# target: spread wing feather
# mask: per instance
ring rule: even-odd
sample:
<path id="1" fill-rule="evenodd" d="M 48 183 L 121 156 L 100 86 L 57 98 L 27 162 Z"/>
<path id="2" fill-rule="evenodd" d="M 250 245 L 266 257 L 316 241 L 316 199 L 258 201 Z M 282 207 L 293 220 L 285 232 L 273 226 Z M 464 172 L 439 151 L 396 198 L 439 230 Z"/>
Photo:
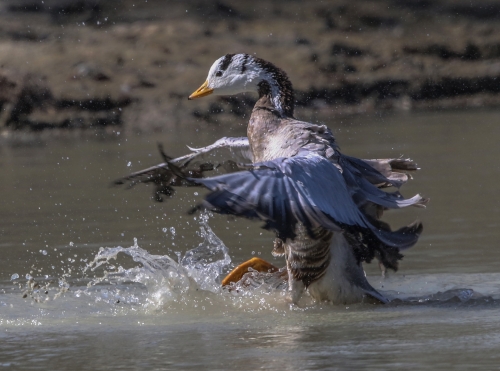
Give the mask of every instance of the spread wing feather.
<path id="1" fill-rule="evenodd" d="M 392 192 L 386 192 L 373 185 L 384 181 L 389 183 L 389 180 L 371 166 L 363 165 L 361 160 L 342 155 L 339 159 L 339 163 L 343 171 L 344 178 L 348 186 L 353 198 L 358 206 L 363 207 L 368 201 L 388 209 L 395 209 L 410 206 L 422 206 L 428 201 L 418 194 L 411 198 L 405 199 L 398 191 Z"/>
<path id="2" fill-rule="evenodd" d="M 114 181 L 112 185 L 126 185 L 127 189 L 131 188 L 140 183 L 153 183 L 155 186 L 154 195 L 154 199 L 159 202 L 163 201 L 163 195 L 170 197 L 175 193 L 173 186 L 192 186 L 192 184 L 183 180 L 187 177 L 200 178 L 204 176 L 206 172 L 220 168 L 225 172 L 232 172 L 238 170 L 237 163 L 250 163 L 254 160 L 246 137 L 239 137 L 233 138 L 227 137 L 223 137 L 207 147 L 197 148 L 189 148 L 192 153 L 173 159 L 169 158 L 163 152 L 161 145 L 159 145 L 160 153 L 165 160 L 177 167 L 182 174 L 182 178 L 173 173 L 171 168 L 167 162 L 162 163 L 130 174 Z"/>
<path id="3" fill-rule="evenodd" d="M 184 166 L 191 163 L 203 163 L 207 162 L 217 166 L 229 160 L 238 163 L 249 163 L 253 162 L 253 156 L 249 145 L 248 138 L 244 137 L 223 137 L 212 144 L 208 146 L 200 148 L 194 148 L 188 147 L 193 153 L 175 159 L 177 165 L 182 165 Z"/>
<path id="4" fill-rule="evenodd" d="M 407 229 L 403 228 L 397 231 L 391 231 L 362 212 L 355 201 L 355 197 L 375 200 L 393 207 L 402 207 L 412 203 L 391 195 L 385 198 L 362 182 L 360 187 L 358 180 L 350 173 L 351 169 L 346 167 L 342 172 L 327 159 L 313 153 L 308 153 L 289 158 L 283 158 L 256 164 L 253 170 L 222 175 L 216 177 L 190 180 L 204 185 L 212 191 L 201 206 L 218 212 L 266 221 L 264 228 L 277 231 L 279 239 L 295 238 L 295 227 L 297 223 L 303 224 L 309 231 L 319 226 L 336 231 L 347 229 L 352 233 L 359 231 L 365 240 L 374 239 L 385 245 L 400 248 L 411 247 L 417 240 L 422 228 Z M 353 195 L 350 189 L 350 182 L 357 187 Z M 371 188 L 377 188 L 368 182 Z"/>

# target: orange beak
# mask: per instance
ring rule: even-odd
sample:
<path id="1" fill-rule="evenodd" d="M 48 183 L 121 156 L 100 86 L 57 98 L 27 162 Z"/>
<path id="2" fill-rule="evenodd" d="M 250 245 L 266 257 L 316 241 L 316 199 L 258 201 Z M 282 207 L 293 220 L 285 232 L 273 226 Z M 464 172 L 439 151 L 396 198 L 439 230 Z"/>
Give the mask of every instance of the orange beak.
<path id="1" fill-rule="evenodd" d="M 197 90 L 188 97 L 189 101 L 190 100 L 203 97 L 209 95 L 213 92 L 213 89 L 212 89 L 208 87 L 208 80 L 207 80 Z"/>

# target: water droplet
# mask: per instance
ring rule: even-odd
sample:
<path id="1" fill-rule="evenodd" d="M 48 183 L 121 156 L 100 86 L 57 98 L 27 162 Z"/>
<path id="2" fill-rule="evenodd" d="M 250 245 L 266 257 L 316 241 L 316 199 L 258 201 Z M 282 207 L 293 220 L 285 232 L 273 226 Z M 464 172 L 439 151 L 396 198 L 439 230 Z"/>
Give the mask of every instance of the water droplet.
<path id="1" fill-rule="evenodd" d="M 45 250 L 41 250 L 41 252 L 43 255 L 47 255 L 47 251 Z"/>
<path id="2" fill-rule="evenodd" d="M 11 276 L 11 281 L 14 280 L 18 279 L 19 277 L 20 276 L 16 273 Z"/>

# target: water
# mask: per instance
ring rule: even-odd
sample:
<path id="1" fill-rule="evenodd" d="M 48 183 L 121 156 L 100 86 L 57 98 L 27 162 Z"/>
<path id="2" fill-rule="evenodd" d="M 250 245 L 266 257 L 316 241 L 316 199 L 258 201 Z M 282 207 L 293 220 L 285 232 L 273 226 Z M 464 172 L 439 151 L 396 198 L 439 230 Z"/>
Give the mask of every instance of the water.
<path id="1" fill-rule="evenodd" d="M 260 229 L 258 223 L 206 215 L 189 216 L 185 213 L 204 195 L 202 190 L 182 189 L 169 201 L 156 204 L 149 199 L 153 189 L 141 186 L 128 191 L 108 186 L 113 179 L 157 162 L 156 141 L 163 142 L 169 155 L 177 156 L 186 152 L 184 145 L 203 146 L 224 135 L 243 136 L 245 127 L 223 128 L 201 125 L 150 136 L 114 134 L 92 138 L 39 139 L 35 136 L 0 142 L 1 198 L 0 209 L 0 368 L 13 369 L 253 369 L 301 370 L 306 369 L 461 369 L 497 367 L 500 342 L 500 283 L 498 242 L 500 235 L 500 202 L 496 193 L 500 179 L 497 143 L 500 133 L 497 123 L 500 112 L 472 110 L 344 118 L 332 124 L 344 153 L 366 158 L 406 155 L 414 158 L 422 169 L 402 191 L 407 196 L 420 192 L 432 199 L 426 211 L 414 208 L 388 214 L 386 219 L 397 226 L 419 217 L 424 222 L 424 233 L 418 245 L 406 252 L 399 271 L 382 278 L 375 264 L 365 266 L 371 283 L 394 301 L 387 306 L 362 304 L 348 306 L 315 305 L 306 298 L 301 308 L 290 307 L 284 296 L 286 284 L 272 277 L 255 276 L 251 288 L 220 289 L 220 280 L 234 265 L 257 255 L 280 267 L 284 263 L 271 255 L 273 235 Z"/>

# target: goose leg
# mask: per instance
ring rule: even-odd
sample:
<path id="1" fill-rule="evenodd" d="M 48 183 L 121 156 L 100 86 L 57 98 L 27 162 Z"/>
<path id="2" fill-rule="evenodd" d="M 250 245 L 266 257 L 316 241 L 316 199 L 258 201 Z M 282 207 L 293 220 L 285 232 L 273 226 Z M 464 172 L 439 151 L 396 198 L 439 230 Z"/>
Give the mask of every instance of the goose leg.
<path id="1" fill-rule="evenodd" d="M 305 286 L 303 282 L 293 277 L 293 275 L 292 271 L 288 265 L 287 263 L 288 273 L 289 295 L 288 300 L 289 298 L 290 302 L 297 305 L 302 295 L 305 290 Z"/>

